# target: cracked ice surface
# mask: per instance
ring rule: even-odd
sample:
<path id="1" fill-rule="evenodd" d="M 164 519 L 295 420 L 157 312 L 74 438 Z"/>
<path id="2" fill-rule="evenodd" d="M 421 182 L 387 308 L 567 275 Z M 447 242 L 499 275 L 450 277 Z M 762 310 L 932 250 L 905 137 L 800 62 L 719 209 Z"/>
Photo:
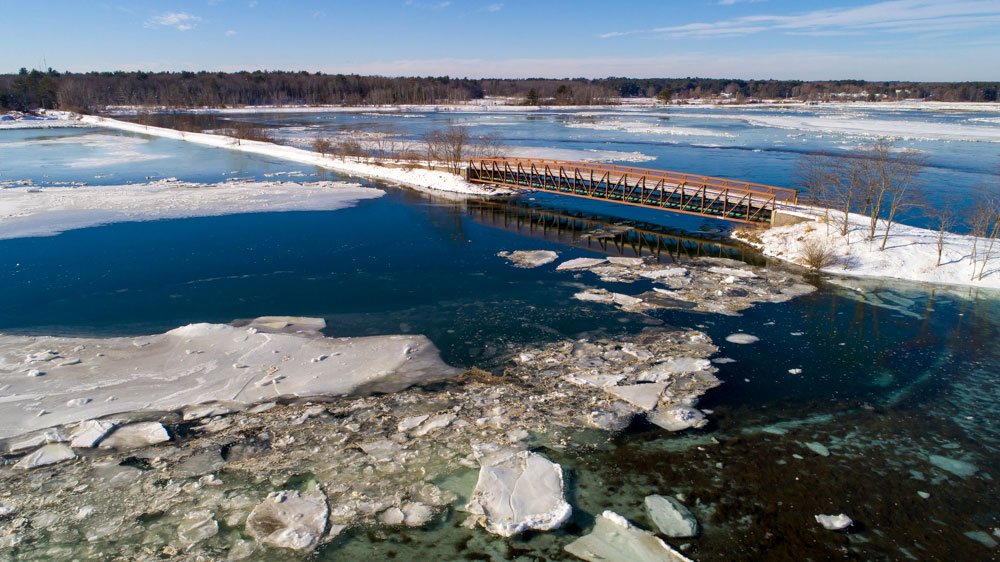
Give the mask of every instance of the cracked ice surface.
<path id="1" fill-rule="evenodd" d="M 641 334 L 558 342 L 528 348 L 510 345 L 508 367 L 500 376 L 473 370 L 430 387 L 417 386 L 365 397 L 323 397 L 323 405 L 269 400 L 249 409 L 208 406 L 147 414 L 170 433 L 171 441 L 125 449 L 80 449 L 75 457 L 28 470 L 14 470 L 11 465 L 30 456 L 47 441 L 58 443 L 82 429 L 112 430 L 92 424 L 74 424 L 48 430 L 16 453 L 6 453 L 0 471 L 0 503 L 7 512 L 0 538 L 0 548 L 16 557 L 62 560 L 119 558 L 145 560 L 179 556 L 208 559 L 299 560 L 334 540 L 352 540 L 346 530 L 424 525 L 465 504 L 475 485 L 474 471 L 522 455 L 535 473 L 550 475 L 549 494 L 535 493 L 519 512 L 543 526 L 558 525 L 565 500 L 556 496 L 559 467 L 534 451 L 554 447 L 586 454 L 594 428 L 618 430 L 646 411 L 587 381 L 634 385 L 642 373 L 657 372 L 658 409 L 693 405 L 701 394 L 719 383 L 708 371 L 685 372 L 668 358 L 693 357 L 690 367 L 711 366 L 704 360 L 717 351 L 705 335 L 697 331 L 651 328 Z M 286 502 L 295 492 L 326 500 L 288 510 L 262 508 L 249 524 L 250 513 L 285 492 Z M 286 353 L 311 365 L 334 365 L 336 349 L 300 354 L 289 348 L 270 354 L 279 360 Z M 156 350 L 163 335 L 123 340 L 122 348 L 139 357 Z M 58 361 L 64 350 L 50 345 L 20 351 L 12 356 L 21 364 L 29 353 L 46 362 Z M 218 364 L 232 376 L 261 367 L 249 359 L 226 358 Z M 270 319 L 250 326 L 291 329 L 311 325 L 302 319 L 287 322 Z M 190 344 L 176 347 L 173 359 L 206 356 L 208 351 Z M 75 352 L 82 363 L 60 369 L 84 369 L 98 351 L 88 347 Z M 246 326 L 222 332 L 255 342 Z M 318 522 L 304 531 L 286 523 L 311 518 Z M 123 413 L 118 428 L 142 425 Z M 307 331 L 294 341 L 327 340 Z M 531 508 L 544 497 L 551 499 L 550 509 Z M 524 497 L 515 484 L 510 497 Z M 378 359 L 362 346 L 368 360 Z M 45 376 L 57 379 L 59 368 Z M 325 512 L 326 528 L 318 529 Z"/>
<path id="2" fill-rule="evenodd" d="M 210 402 L 224 402 L 234 410 L 281 397 L 338 396 L 365 389 L 393 391 L 429 377 L 445 378 L 456 373 L 441 361 L 433 344 L 423 336 L 387 336 L 345 339 L 324 338 L 314 331 L 298 333 L 265 333 L 266 322 L 258 327 L 239 328 L 222 324 L 191 324 L 155 336 L 98 339 L 20 336 L 0 336 L 0 416 L 0 438 L 6 438 L 49 427 L 136 411 L 168 411 Z M 45 377 L 27 377 L 26 372 L 41 367 L 46 371 Z M 76 363 L 62 360 L 69 356 L 80 358 Z M 322 362 L 311 360 L 324 355 Z"/>

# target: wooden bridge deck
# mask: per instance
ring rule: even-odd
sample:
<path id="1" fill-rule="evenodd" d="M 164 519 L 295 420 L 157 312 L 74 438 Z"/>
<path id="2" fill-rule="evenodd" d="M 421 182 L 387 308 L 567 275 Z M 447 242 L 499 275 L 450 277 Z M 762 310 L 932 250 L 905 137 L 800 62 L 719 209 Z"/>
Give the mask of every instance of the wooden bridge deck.
<path id="1" fill-rule="evenodd" d="M 797 204 L 797 190 L 742 181 L 701 175 L 595 163 L 539 159 L 496 158 L 470 160 L 465 174 L 469 181 L 561 194 L 689 214 L 699 215 L 746 223 L 770 223 L 776 210 Z"/>

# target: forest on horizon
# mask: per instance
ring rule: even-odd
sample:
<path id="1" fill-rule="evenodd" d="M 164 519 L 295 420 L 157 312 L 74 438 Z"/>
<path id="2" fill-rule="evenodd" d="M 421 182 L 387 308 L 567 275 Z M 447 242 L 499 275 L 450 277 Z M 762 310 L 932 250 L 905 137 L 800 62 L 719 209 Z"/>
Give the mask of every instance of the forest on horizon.
<path id="1" fill-rule="evenodd" d="M 25 111 L 43 108 L 95 113 L 112 106 L 189 107 L 230 107 L 260 105 L 374 105 L 456 103 L 496 96 L 518 99 L 528 105 L 591 105 L 618 104 L 622 98 L 652 97 L 676 101 L 712 98 L 725 98 L 743 102 L 764 99 L 812 101 L 874 101 L 912 99 L 959 102 L 996 102 L 1000 97 L 1000 82 L 920 82 L 844 80 L 811 81 L 692 78 L 656 78 L 640 79 L 621 77 L 594 79 L 473 79 L 448 77 L 389 77 L 281 71 L 202 72 L 113 72 L 63 73 L 50 69 L 44 71 L 22 69 L 16 74 L 0 75 L 0 109 Z"/>

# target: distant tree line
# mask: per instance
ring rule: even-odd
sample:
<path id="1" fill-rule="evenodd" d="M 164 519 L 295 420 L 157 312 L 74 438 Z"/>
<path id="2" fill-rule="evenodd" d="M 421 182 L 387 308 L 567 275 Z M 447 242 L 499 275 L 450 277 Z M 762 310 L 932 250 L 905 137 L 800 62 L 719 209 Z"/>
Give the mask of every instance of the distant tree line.
<path id="1" fill-rule="evenodd" d="M 110 106 L 221 107 L 252 105 L 356 105 L 423 104 L 461 102 L 492 96 L 512 97 L 530 105 L 593 105 L 617 103 L 620 98 L 654 97 L 662 101 L 724 97 L 738 101 L 761 99 L 782 99 L 807 101 L 927 99 L 941 101 L 987 102 L 1000 100 L 1000 82 L 929 83 L 925 82 L 870 82 L 855 80 L 811 81 L 787 80 L 740 80 L 697 78 L 636 79 L 614 77 L 599 79 L 462 79 L 447 77 L 389 77 L 278 71 L 204 72 L 106 72 L 72 73 L 21 69 L 16 75 L 0 75 L 0 108 L 9 110 L 60 109 L 94 112 Z"/>
<path id="2" fill-rule="evenodd" d="M 799 80 L 755 80 L 692 78 L 638 79 L 612 77 L 597 81 L 606 87 L 616 90 L 621 97 L 655 97 L 663 91 L 669 91 L 673 100 L 696 99 L 723 96 L 738 99 L 784 99 L 806 101 L 823 101 L 854 100 L 875 101 L 905 99 L 924 99 L 938 101 L 992 102 L 1000 100 L 1000 82 L 874 82 L 858 80 L 803 81 Z"/>

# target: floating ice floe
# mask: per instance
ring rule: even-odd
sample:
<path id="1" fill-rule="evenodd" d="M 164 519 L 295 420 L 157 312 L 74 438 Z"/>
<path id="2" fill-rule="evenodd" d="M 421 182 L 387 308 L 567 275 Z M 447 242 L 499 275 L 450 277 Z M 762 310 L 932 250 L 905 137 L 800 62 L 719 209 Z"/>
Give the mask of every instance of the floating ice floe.
<path id="1" fill-rule="evenodd" d="M 930 455 L 928 459 L 930 463 L 941 469 L 961 477 L 968 477 L 973 475 L 978 471 L 978 467 L 968 462 L 937 455 Z"/>
<path id="2" fill-rule="evenodd" d="M 840 514 L 836 515 L 815 515 L 815 520 L 822 525 L 825 529 L 837 531 L 844 530 L 854 524 L 851 518 L 844 514 Z"/>
<path id="3" fill-rule="evenodd" d="M 86 363 L 51 368 L 42 380 L 28 379 L 16 371 L 0 370 L 0 384 L 10 384 L 4 393 L 5 405 L 0 411 L 0 439 L 56 425 L 103 418 L 125 412 L 186 410 L 188 420 L 240 409 L 281 397 L 335 396 L 349 394 L 362 388 L 371 391 L 392 391 L 429 378 L 445 378 L 458 372 L 442 362 L 433 344 L 423 336 L 383 336 L 350 339 L 324 338 L 318 331 L 319 324 L 295 318 L 280 319 L 272 317 L 246 328 L 220 324 L 194 324 L 142 339 L 143 347 L 133 345 L 134 338 L 91 339 L 0 335 L 0 356 L 29 357 L 28 362 L 61 354 L 83 343 L 101 351 L 88 357 Z M 323 354 L 331 358 L 316 364 L 308 360 Z M 233 369 L 229 367 L 236 360 L 247 368 Z M 49 413 L 40 417 L 32 415 L 40 408 Z M 86 396 L 80 397 L 80 388 L 87 388 Z"/>
<path id="4" fill-rule="evenodd" d="M 561 264 L 563 270 L 585 270 L 595 274 L 604 282 L 627 283 L 650 280 L 655 285 L 652 290 L 634 296 L 597 288 L 580 291 L 573 296 L 578 300 L 614 304 L 624 311 L 642 313 L 659 309 L 687 309 L 729 315 L 734 315 L 758 302 L 783 302 L 815 290 L 797 275 L 775 269 L 753 267 L 738 261 L 722 258 L 700 258 L 684 262 L 682 266 L 665 267 L 646 258 L 632 257 L 609 257 L 589 265 L 581 258 Z"/>
<path id="5" fill-rule="evenodd" d="M 999 543 L 987 533 L 982 531 L 968 531 L 963 534 L 969 538 L 980 543 L 988 548 L 995 548 Z M 1000 537 L 1000 533 L 996 536 Z"/>
<path id="6" fill-rule="evenodd" d="M 514 265 L 521 268 L 535 268 L 555 261 L 558 257 L 558 253 L 553 251 L 541 250 L 530 251 L 522 250 L 511 252 L 501 252 L 496 255 L 504 257 Z"/>
<path id="7" fill-rule="evenodd" d="M 818 455 L 824 457 L 830 456 L 830 452 L 828 448 L 824 445 L 820 443 L 816 442 L 808 442 L 803 445 L 807 448 Z"/>
<path id="8" fill-rule="evenodd" d="M 307 492 L 289 491 L 273 492 L 260 504 L 256 506 L 247 518 L 246 525 L 247 533 L 256 540 L 269 546 L 299 550 L 311 549 L 316 546 L 322 537 L 327 525 L 329 510 L 326 496 L 319 489 Z M 330 532 L 333 536 L 338 534 L 343 526 L 332 526 Z"/>
<path id="9" fill-rule="evenodd" d="M 700 530 L 697 520 L 687 507 L 673 497 L 657 495 L 650 495 L 645 498 L 644 502 L 647 513 L 657 528 L 665 537 L 688 538 L 698 536 Z"/>
<path id="10" fill-rule="evenodd" d="M 728 342 L 732 343 L 741 344 L 751 344 L 760 341 L 758 337 L 750 334 L 740 333 L 736 333 L 730 335 L 725 338 Z"/>
<path id="11" fill-rule="evenodd" d="M 351 183 L 327 181 L 294 183 L 245 181 L 202 184 L 161 180 L 142 184 L 100 186 L 48 187 L 41 193 L 31 187 L 3 189 L 0 197 L 5 211 L 0 217 L 0 239 L 52 235 L 68 230 L 118 222 L 145 221 L 176 218 L 212 216 L 251 212 L 271 212 L 305 210 L 334 210 L 351 207 L 364 200 L 384 195 L 384 191 Z"/>
<path id="12" fill-rule="evenodd" d="M 558 527 L 571 516 L 572 509 L 565 500 L 562 468 L 537 453 L 512 451 L 506 455 L 488 457 L 480 469 L 479 479 L 466 508 L 472 515 L 474 521 L 493 533 L 508 537 L 530 530 L 551 530 Z"/>
<path id="13" fill-rule="evenodd" d="M 605 263 L 607 259 L 599 258 L 576 258 L 565 261 L 556 267 L 557 271 L 580 269 L 585 269 Z"/>
<path id="14" fill-rule="evenodd" d="M 691 562 L 691 560 L 672 548 L 650 532 L 635 527 L 627 519 L 611 511 L 605 511 L 596 520 L 595 526 L 591 532 L 567 545 L 564 550 L 581 559 L 594 562 Z"/>
<path id="15" fill-rule="evenodd" d="M 181 543 L 191 545 L 210 538 L 214 536 L 218 533 L 218 522 L 214 519 L 211 511 L 207 510 L 197 510 L 186 514 L 178 528 L 178 537 Z"/>

